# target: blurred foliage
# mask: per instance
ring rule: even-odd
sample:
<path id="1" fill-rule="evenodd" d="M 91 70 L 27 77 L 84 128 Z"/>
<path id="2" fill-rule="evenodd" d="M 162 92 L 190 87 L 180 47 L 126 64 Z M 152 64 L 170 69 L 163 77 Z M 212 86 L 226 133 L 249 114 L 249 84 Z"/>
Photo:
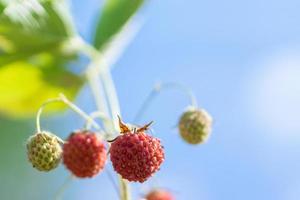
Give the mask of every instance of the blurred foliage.
<path id="1" fill-rule="evenodd" d="M 61 91 L 70 97 L 74 97 L 83 82 L 80 77 L 68 71 L 67 64 L 76 57 L 76 53 L 71 51 L 67 51 L 64 47 L 75 34 L 67 7 L 63 1 L 46 1 L 28 0 L 17 2 L 12 1 L 8 4 L 0 15 L 0 112 L 5 115 L 22 116 L 28 116 L 36 112 L 38 108 L 46 99 L 56 97 Z M 61 107 L 54 107 L 53 110 L 56 110 Z"/>
<path id="2" fill-rule="evenodd" d="M 0 67 L 11 62 L 22 60 L 43 52 L 55 53 L 58 57 L 61 53 L 61 56 L 65 56 L 61 49 L 61 45 L 74 34 L 71 21 L 66 20 L 65 15 L 60 12 L 66 12 L 66 9 L 62 10 L 62 4 L 55 1 L 43 3 L 39 3 L 34 0 L 27 1 L 23 1 L 20 3 L 12 3 L 7 6 L 0 17 L 0 28 L 1 42 L 0 44 L 1 48 L 4 52 L 0 59 Z"/>
<path id="3" fill-rule="evenodd" d="M 145 0 L 107 0 L 102 11 L 99 21 L 96 28 L 96 32 L 94 42 L 95 47 L 99 49 L 101 49 L 105 48 L 105 45 L 110 42 L 113 38 L 124 26 L 130 18 L 130 17 L 134 15 L 134 14 L 142 4 Z"/>
<path id="4" fill-rule="evenodd" d="M 31 166 L 27 160 L 25 148 L 26 139 L 35 132 L 33 116 L 44 101 L 50 98 L 57 97 L 58 93 L 63 93 L 71 99 L 75 97 L 83 84 L 83 78 L 71 71 L 70 64 L 78 58 L 78 48 L 72 43 L 78 35 L 75 29 L 67 3 L 63 0 L 0 0 L 0 125 L 1 129 L 0 152 L 1 163 L 0 168 L 0 199 L 10 199 L 14 200 L 21 199 L 39 200 L 48 197 L 52 197 L 58 185 L 50 184 L 55 180 L 56 184 L 59 177 L 37 172 Z M 144 0 L 107 0 L 101 13 L 100 18 L 96 26 L 95 45 L 101 51 L 121 29 L 138 9 Z M 54 112 L 62 109 L 62 104 L 55 104 L 46 110 Z M 63 172 L 58 169 L 50 173 L 59 173 Z"/>
<path id="5" fill-rule="evenodd" d="M 0 3 L 0 13 L 2 13 L 5 7 L 3 3 L 1 1 Z"/>
<path id="6" fill-rule="evenodd" d="M 30 0 L 22 1 L 14 0 L 8 1 L 4 0 L 0 0 L 0 114 L 8 116 L 31 116 L 45 100 L 55 97 L 61 92 L 70 98 L 74 98 L 83 83 L 82 78 L 68 70 L 68 64 L 77 58 L 77 50 L 73 48 L 72 41 L 77 35 L 67 6 L 65 2 L 61 0 Z M 144 0 L 106 0 L 97 24 L 94 44 L 98 49 L 102 50 L 125 25 L 142 4 Z M 56 111 L 62 108 L 61 104 L 60 106 L 52 107 L 52 111 Z"/>
<path id="7" fill-rule="evenodd" d="M 57 65 L 51 65 L 52 62 L 47 63 L 39 68 L 32 64 L 21 61 L 9 64 L 2 68 L 0 68 L 0 89 L 1 93 L 0 98 L 0 106 L 1 112 L 8 114 L 11 116 L 27 116 L 37 111 L 39 106 L 48 98 L 55 97 L 61 92 L 68 96 L 73 96 L 77 91 L 81 83 L 78 77 Z M 52 111 L 63 107 L 62 103 L 56 106 L 51 106 Z M 58 63 L 54 59 L 53 64 Z"/>

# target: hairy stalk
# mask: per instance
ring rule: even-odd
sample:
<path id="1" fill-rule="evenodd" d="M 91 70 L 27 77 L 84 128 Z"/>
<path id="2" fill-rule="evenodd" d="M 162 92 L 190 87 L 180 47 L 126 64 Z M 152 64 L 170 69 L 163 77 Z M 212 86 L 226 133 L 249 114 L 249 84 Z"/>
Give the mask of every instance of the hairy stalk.
<path id="1" fill-rule="evenodd" d="M 120 116 L 120 109 L 117 95 L 115 87 L 109 70 L 101 53 L 90 45 L 81 40 L 82 42 L 81 51 L 91 59 L 91 63 L 87 69 L 87 78 L 95 98 L 96 104 L 98 108 L 98 111 L 104 113 L 107 117 L 111 117 L 114 123 L 113 131 L 110 126 L 105 119 L 103 122 L 106 132 L 112 135 L 118 131 L 117 126 L 117 122 L 116 118 L 119 113 Z M 120 192 L 121 200 L 130 200 L 129 190 L 127 182 L 125 181 L 119 176 L 120 186 Z"/>
<path id="2" fill-rule="evenodd" d="M 97 111 L 95 112 L 93 112 L 88 115 L 94 120 L 97 118 L 101 119 L 102 122 L 106 124 L 111 124 L 112 129 L 113 127 L 113 123 L 111 119 L 106 116 L 103 112 Z M 86 122 L 84 126 L 84 128 L 88 130 L 92 128 L 91 127 L 92 125 L 90 120 L 86 121 Z"/>
<path id="3" fill-rule="evenodd" d="M 100 111 L 104 110 L 104 113 L 110 113 L 112 118 L 115 123 L 115 130 L 118 126 L 116 122 L 117 122 L 117 115 L 120 115 L 120 109 L 117 95 L 113 80 L 111 74 L 110 69 L 103 55 L 91 46 L 85 43 L 83 45 L 83 49 L 86 55 L 92 59 L 92 62 L 88 68 L 87 72 L 88 80 L 94 80 L 94 83 L 90 83 L 91 87 L 94 92 L 96 98 L 96 102 Z M 97 87 L 93 84 L 97 82 L 99 88 L 99 84 L 102 87 L 97 89 Z M 101 92 L 105 91 L 105 94 L 96 94 Z M 105 101 L 106 99 L 107 97 L 107 101 Z"/>
<path id="4" fill-rule="evenodd" d="M 56 102 L 60 102 L 62 100 L 59 98 L 52 98 L 54 99 L 50 99 L 43 103 L 40 107 L 37 113 L 36 120 L 36 126 L 37 132 L 41 132 L 41 128 L 40 121 L 41 115 L 44 109 L 48 104 Z"/>
<path id="5" fill-rule="evenodd" d="M 137 123 L 139 122 L 146 111 L 153 101 L 163 90 L 170 89 L 176 89 L 181 91 L 187 95 L 189 97 L 190 103 L 193 107 L 197 107 L 197 101 L 195 96 L 193 92 L 189 89 L 182 85 L 178 83 L 175 83 L 171 82 L 169 83 L 159 83 L 156 85 L 154 87 L 147 97 L 145 101 L 142 104 L 134 118 L 134 122 Z"/>
<path id="6" fill-rule="evenodd" d="M 70 107 L 73 111 L 77 113 L 83 118 L 88 121 L 90 121 L 91 124 L 97 129 L 101 129 L 101 127 L 87 114 L 74 104 L 67 99 L 63 94 L 61 94 L 59 95 L 62 101 L 63 102 Z"/>
<path id="7" fill-rule="evenodd" d="M 102 54 L 96 49 L 94 47 L 87 43 L 81 38 L 77 38 L 80 44 L 79 47 L 80 51 L 88 57 L 91 61 L 87 68 L 86 73 L 86 77 L 92 92 L 95 99 L 95 101 L 98 111 L 103 113 L 107 119 L 108 118 L 110 117 L 110 113 L 108 108 L 108 104 L 109 102 L 107 101 L 104 86 L 104 84 L 100 77 L 101 71 L 105 70 L 106 67 L 104 63 Z M 105 121 L 103 121 L 104 126 L 106 130 L 106 132 L 114 132 L 114 131 L 109 124 Z"/>
<path id="8" fill-rule="evenodd" d="M 118 130 L 118 120 L 117 116 L 122 114 L 121 113 L 118 98 L 115 86 L 110 72 L 107 68 L 107 70 L 102 70 L 99 74 L 100 77 L 103 83 L 103 84 L 110 108 L 110 112 L 114 123 L 114 131 L 117 132 Z M 126 180 L 122 179 L 122 177 L 118 176 L 120 184 L 120 192 L 121 200 L 130 200 L 130 192 L 129 185 Z"/>
<path id="9" fill-rule="evenodd" d="M 99 129 L 101 129 L 101 127 L 88 115 L 78 107 L 67 99 L 63 94 L 60 94 L 58 98 L 49 99 L 49 100 L 42 104 L 42 105 L 39 109 L 37 113 L 36 122 L 36 124 L 37 132 L 41 132 L 41 128 L 40 121 L 41 115 L 45 107 L 50 104 L 56 102 L 61 102 L 65 104 L 71 109 L 78 114 L 84 119 L 87 121 L 89 121 L 94 128 Z"/>
<path id="10" fill-rule="evenodd" d="M 91 63 L 88 67 L 87 71 L 86 72 L 86 76 L 92 92 L 94 96 L 96 104 L 98 110 L 102 112 L 108 117 L 109 117 L 109 113 L 106 99 L 105 97 L 103 85 L 99 77 L 99 72 L 98 72 L 96 67 L 97 63 Z"/>
<path id="11" fill-rule="evenodd" d="M 103 82 L 104 88 L 106 93 L 110 108 L 111 116 L 112 114 L 112 119 L 114 123 L 114 128 L 117 132 L 118 128 L 118 120 L 117 116 L 121 114 L 120 111 L 119 103 L 118 98 L 115 87 L 110 71 L 106 70 L 101 73 L 100 72 L 100 77 Z"/>
<path id="12" fill-rule="evenodd" d="M 129 185 L 126 180 L 125 180 L 121 178 L 123 177 L 119 176 L 120 187 L 121 199 L 124 200 L 129 200 L 130 198 L 130 192 Z"/>
<path id="13" fill-rule="evenodd" d="M 118 132 L 118 120 L 117 116 L 122 114 L 121 113 L 118 98 L 114 82 L 110 73 L 110 71 L 106 70 L 102 70 L 99 74 L 100 77 L 103 83 L 103 84 L 110 108 L 110 112 L 114 123 L 114 132 Z M 121 176 L 118 176 L 120 184 L 120 194 L 121 200 L 130 200 L 130 192 L 129 185 L 126 180 L 123 180 Z"/>

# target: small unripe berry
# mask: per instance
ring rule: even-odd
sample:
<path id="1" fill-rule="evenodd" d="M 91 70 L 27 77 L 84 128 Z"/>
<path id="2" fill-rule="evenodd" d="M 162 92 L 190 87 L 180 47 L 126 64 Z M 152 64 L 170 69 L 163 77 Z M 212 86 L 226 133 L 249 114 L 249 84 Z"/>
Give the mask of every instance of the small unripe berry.
<path id="1" fill-rule="evenodd" d="M 41 171 L 49 171 L 57 167 L 60 162 L 62 155 L 62 150 L 59 138 L 51 133 L 43 131 L 43 132 L 38 133 L 30 137 L 27 142 L 27 153 L 29 161 L 31 162 L 33 167 Z"/>
<path id="2" fill-rule="evenodd" d="M 205 142 L 208 138 L 211 132 L 212 119 L 211 117 L 205 110 L 201 109 L 196 109 L 192 108 L 182 114 L 182 115 L 179 122 L 179 131 L 181 136 L 187 143 L 192 144 L 199 144 Z"/>
<path id="3" fill-rule="evenodd" d="M 158 189 L 159 190 L 154 190 L 148 193 L 145 197 L 146 200 L 175 200 L 175 197 L 169 192 L 164 190 Z"/>
<path id="4" fill-rule="evenodd" d="M 63 161 L 65 165 L 76 177 L 83 178 L 92 177 L 96 175 L 104 168 L 107 156 L 106 155 L 106 151 L 104 143 L 94 132 L 89 131 L 85 131 L 79 130 L 72 133 L 63 147 Z"/>

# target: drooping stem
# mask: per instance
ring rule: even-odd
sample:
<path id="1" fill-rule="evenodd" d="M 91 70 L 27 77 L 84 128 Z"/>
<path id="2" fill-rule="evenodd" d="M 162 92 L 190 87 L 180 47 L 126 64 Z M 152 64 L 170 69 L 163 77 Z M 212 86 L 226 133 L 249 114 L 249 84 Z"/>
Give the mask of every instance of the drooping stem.
<path id="1" fill-rule="evenodd" d="M 51 103 L 55 102 L 59 102 L 62 100 L 59 98 L 52 98 L 54 99 L 50 99 L 43 103 L 40 107 L 37 113 L 36 120 L 36 128 L 38 133 L 42 132 L 41 131 L 40 118 L 43 111 L 46 106 Z"/>
<path id="2" fill-rule="evenodd" d="M 189 89 L 185 87 L 185 86 L 178 83 L 175 83 L 171 82 L 169 83 L 159 83 L 156 85 L 154 87 L 149 94 L 146 99 L 142 104 L 134 118 L 134 122 L 137 123 L 139 122 L 146 111 L 153 101 L 163 90 L 172 89 L 176 89 L 181 91 L 189 97 L 190 103 L 193 107 L 197 107 L 197 101 L 195 96 L 193 92 Z"/>
<path id="3" fill-rule="evenodd" d="M 70 101 L 62 94 L 59 95 L 62 101 L 67 105 L 75 112 L 79 114 L 79 115 L 87 121 L 88 121 L 97 129 L 101 129 L 100 125 L 96 122 L 87 114 L 74 104 Z"/>
<path id="4" fill-rule="evenodd" d="M 106 116 L 103 112 L 97 111 L 90 113 L 89 115 L 91 119 L 95 120 L 97 118 L 101 119 L 103 123 L 108 124 L 108 123 L 113 124 L 112 120 Z M 84 126 L 84 128 L 88 130 L 91 129 L 92 124 L 91 121 L 92 120 L 87 120 Z"/>
<path id="5" fill-rule="evenodd" d="M 145 112 L 148 108 L 152 102 L 159 93 L 160 88 L 156 87 L 154 87 L 148 95 L 146 99 L 142 104 L 134 118 L 133 122 L 136 123 L 138 123 L 141 119 Z"/>
<path id="6" fill-rule="evenodd" d="M 49 100 L 42 104 L 42 105 L 39 109 L 37 113 L 36 122 L 36 124 L 37 132 L 41 132 L 41 128 L 40 121 L 41 115 L 45 107 L 50 104 L 56 102 L 61 102 L 65 104 L 71 109 L 78 114 L 87 121 L 88 121 L 97 129 L 101 129 L 100 125 L 99 125 L 88 115 L 78 107 L 67 99 L 63 94 L 60 94 L 58 98 L 49 99 Z"/>

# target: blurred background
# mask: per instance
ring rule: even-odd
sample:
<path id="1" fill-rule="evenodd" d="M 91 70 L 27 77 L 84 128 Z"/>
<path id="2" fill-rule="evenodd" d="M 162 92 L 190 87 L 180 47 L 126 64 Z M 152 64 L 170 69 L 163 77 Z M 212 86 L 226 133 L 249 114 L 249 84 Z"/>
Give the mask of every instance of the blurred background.
<path id="1" fill-rule="evenodd" d="M 183 83 L 195 92 L 200 106 L 208 110 L 214 118 L 213 134 L 207 144 L 198 146 L 187 145 L 181 140 L 175 128 L 178 118 L 188 104 L 188 98 L 181 93 L 173 90 L 165 91 L 155 100 L 143 118 L 142 123 L 155 120 L 154 134 L 162 139 L 166 152 L 166 160 L 161 169 L 154 178 L 144 184 L 132 184 L 134 200 L 153 187 L 165 187 L 175 194 L 178 200 L 246 200 L 261 199 L 284 200 L 298 200 L 300 195 L 300 116 L 300 15 L 299 10 L 300 2 L 296 0 L 259 0 L 245 1 L 231 0 L 225 1 L 215 0 L 209 1 L 153 0 L 147 2 L 138 14 L 144 23 L 137 35 L 117 62 L 112 72 L 119 95 L 124 121 L 131 122 L 139 107 L 157 81 Z M 35 131 L 34 120 L 23 120 L 9 119 L 3 116 L 0 120 L 1 135 L 0 146 L 0 200 L 40 200 L 52 199 L 55 193 L 69 175 L 63 166 L 49 173 L 40 173 L 33 169 L 27 161 L 25 147 L 27 137 Z M 65 192 L 64 199 L 80 200 L 87 199 L 119 199 L 105 172 L 93 179 L 73 181 Z M 93 41 L 91 36 L 96 18 L 103 2 L 99 0 L 71 0 L 71 9 L 78 31 L 88 41 Z M 70 131 L 78 128 L 78 124 L 83 124 L 82 120 L 72 112 L 68 111 L 43 120 L 43 127 L 56 133 L 65 139 Z M 89 89 L 84 86 L 75 102 L 88 112 L 96 108 Z M 6 93 L 1 93 L 0 98 L 5 98 Z"/>

